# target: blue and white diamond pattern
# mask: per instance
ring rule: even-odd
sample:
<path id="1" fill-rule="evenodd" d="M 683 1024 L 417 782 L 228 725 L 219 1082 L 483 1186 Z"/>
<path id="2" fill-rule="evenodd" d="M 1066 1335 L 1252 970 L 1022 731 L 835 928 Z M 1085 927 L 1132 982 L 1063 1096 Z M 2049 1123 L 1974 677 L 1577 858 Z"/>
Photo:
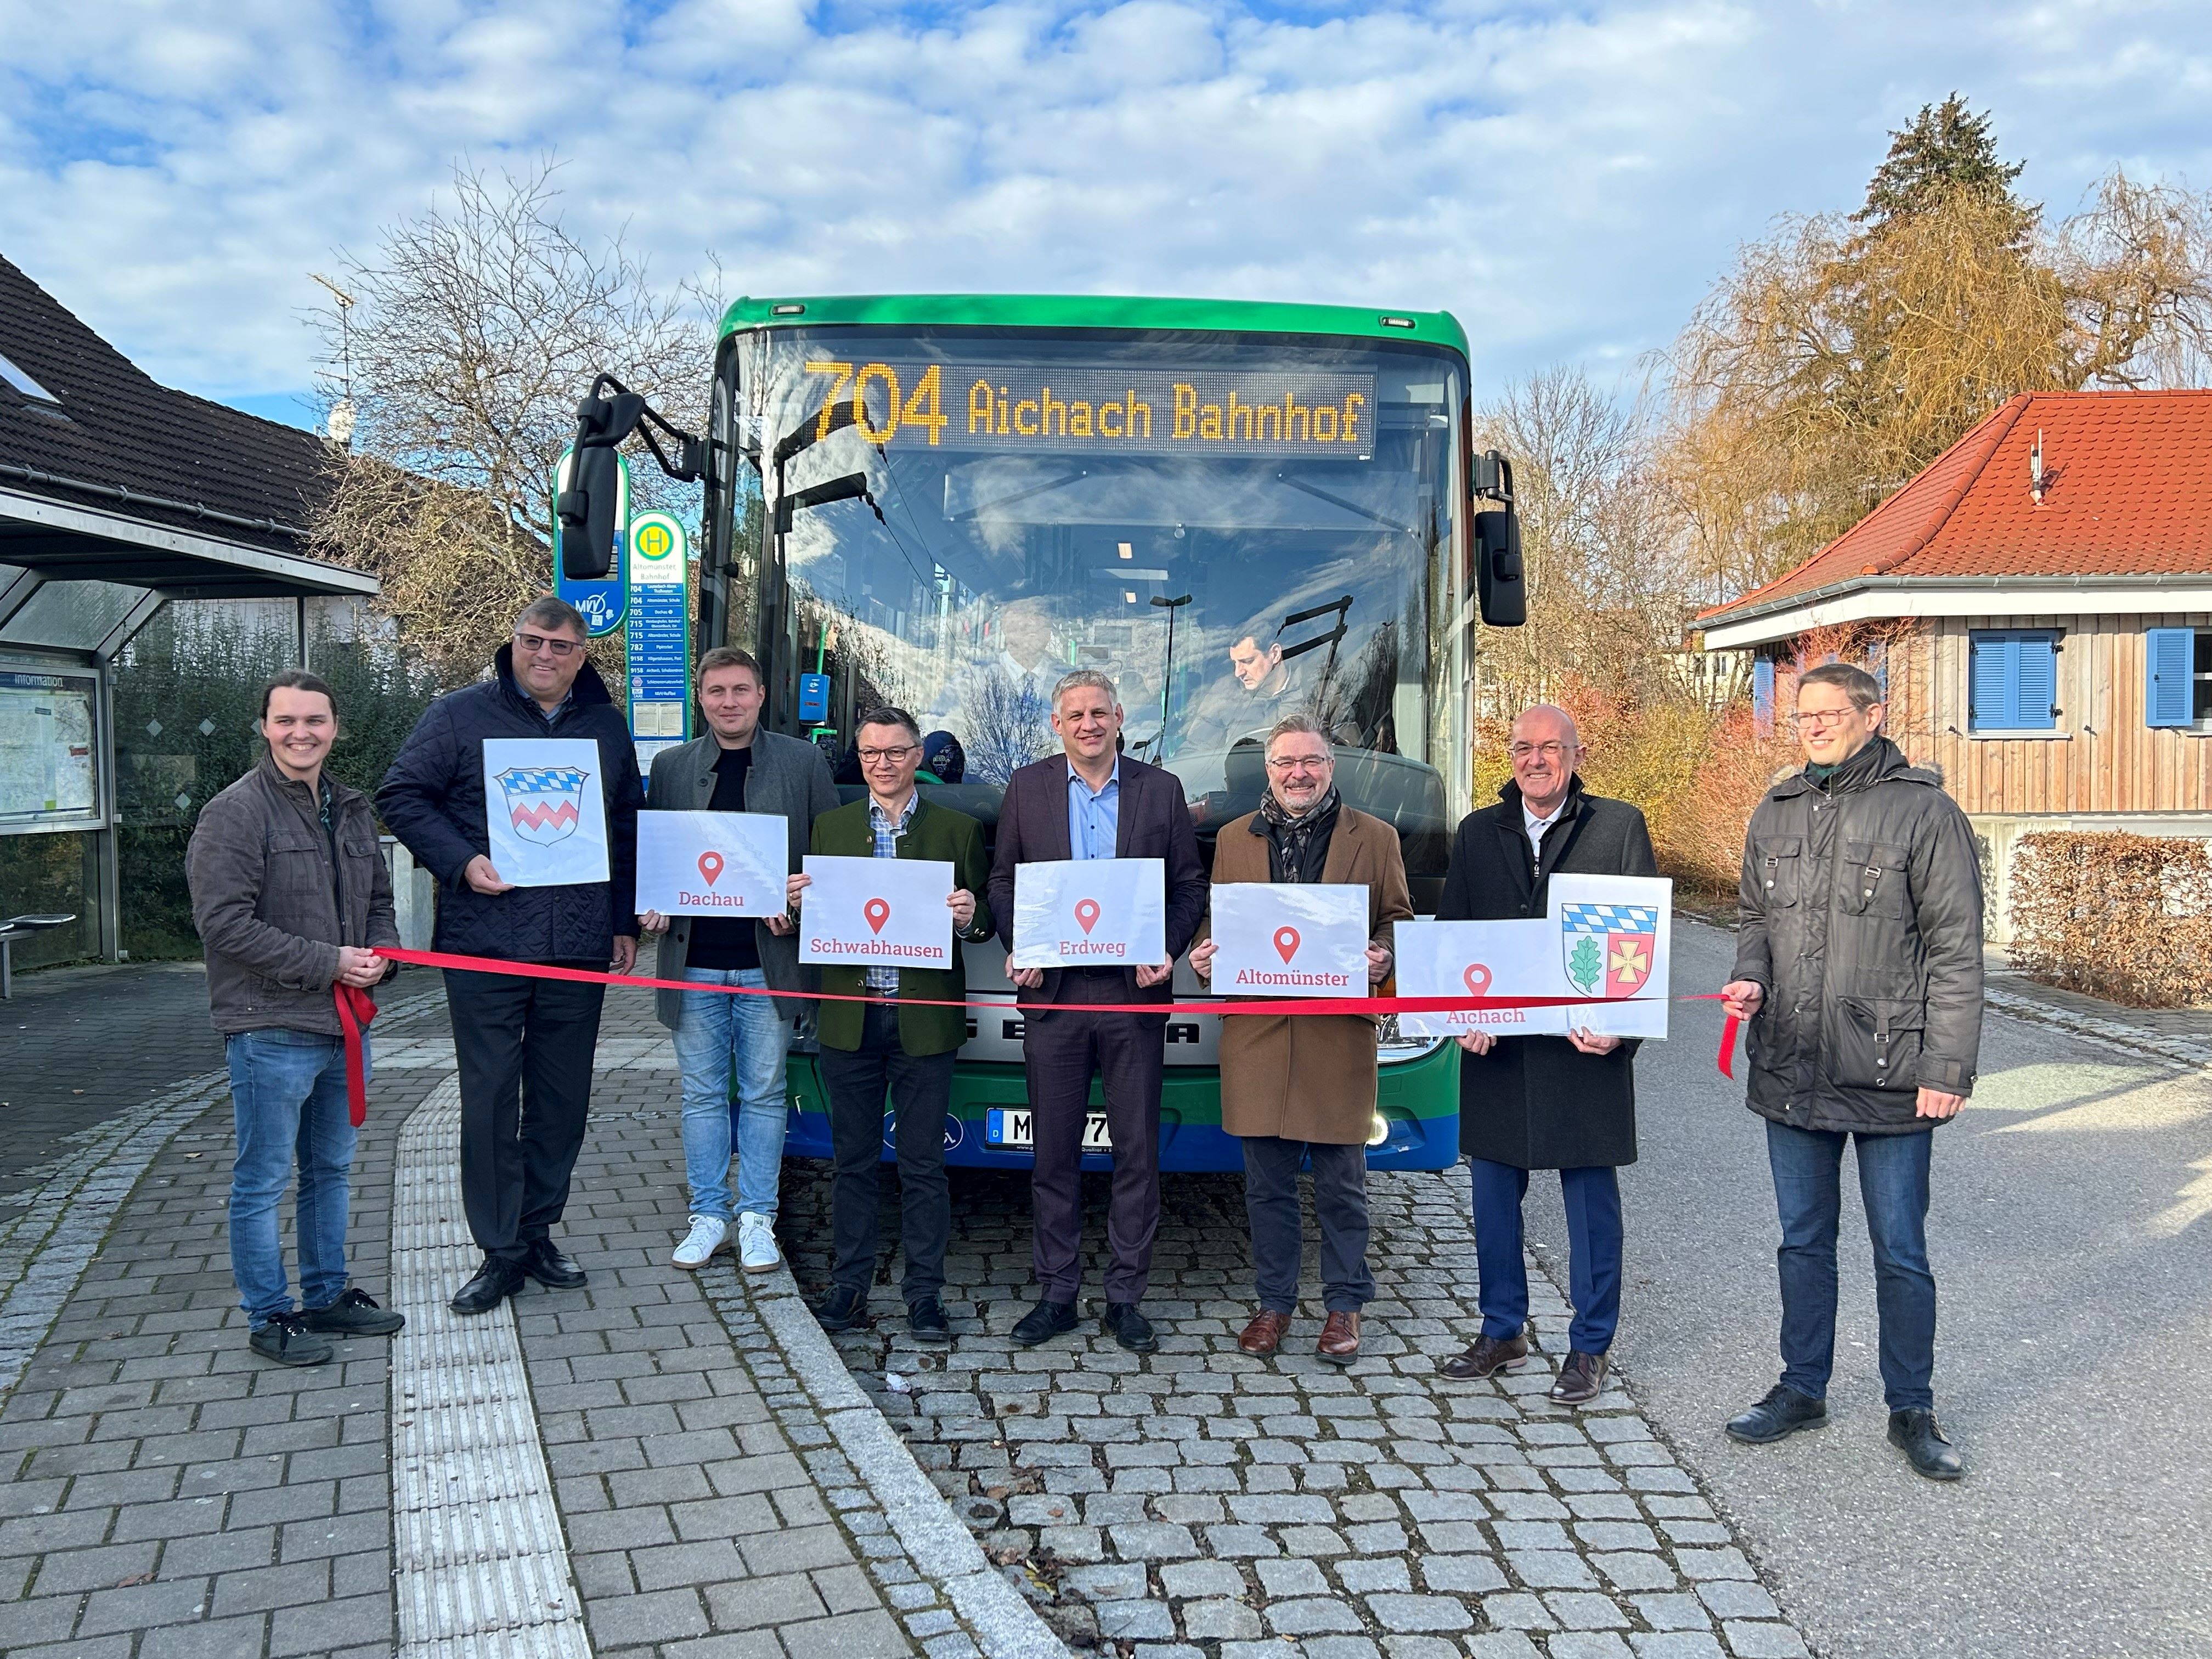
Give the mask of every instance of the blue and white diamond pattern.
<path id="1" fill-rule="evenodd" d="M 1561 906 L 1561 921 L 1564 930 L 1573 933 L 1656 934 L 1659 911 L 1656 907 L 1594 903 L 1567 903 Z"/>

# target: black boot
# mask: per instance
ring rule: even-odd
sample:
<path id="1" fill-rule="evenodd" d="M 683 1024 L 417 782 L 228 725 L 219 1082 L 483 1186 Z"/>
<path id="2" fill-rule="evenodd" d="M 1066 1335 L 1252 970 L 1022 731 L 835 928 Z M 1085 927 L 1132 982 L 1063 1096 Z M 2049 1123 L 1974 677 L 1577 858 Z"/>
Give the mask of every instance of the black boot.
<path id="1" fill-rule="evenodd" d="M 1733 1438 L 1747 1443 L 1767 1443 L 1801 1430 L 1822 1425 L 1827 1419 L 1826 1403 L 1783 1384 L 1778 1384 L 1756 1405 L 1725 1423 L 1724 1431 Z"/>
<path id="2" fill-rule="evenodd" d="M 1942 1433 L 1931 1409 L 1910 1409 L 1890 1413 L 1887 1439 L 1905 1454 L 1915 1471 L 1926 1479 L 1946 1481 L 1960 1480 L 1966 1472 L 1962 1458 Z"/>
<path id="3" fill-rule="evenodd" d="M 1109 1303 L 1105 1313 L 1101 1316 L 1101 1328 L 1106 1333 L 1114 1336 L 1125 1349 L 1133 1352 L 1148 1353 L 1157 1350 L 1158 1342 L 1153 1328 L 1135 1303 L 1121 1304 Z"/>
<path id="4" fill-rule="evenodd" d="M 866 1309 L 866 1290 L 834 1285 L 825 1297 L 811 1305 L 811 1310 L 823 1331 L 832 1334 L 867 1327 L 870 1322 Z"/>
<path id="5" fill-rule="evenodd" d="M 563 1255 L 549 1238 L 541 1238 L 525 1244 L 520 1266 L 527 1276 L 550 1289 L 579 1289 L 588 1283 L 586 1273 L 575 1262 Z"/>
<path id="6" fill-rule="evenodd" d="M 1079 1319 L 1073 1302 L 1061 1303 L 1042 1297 L 1032 1310 L 1013 1326 L 1010 1338 L 1018 1346 L 1034 1346 L 1075 1328 Z"/>

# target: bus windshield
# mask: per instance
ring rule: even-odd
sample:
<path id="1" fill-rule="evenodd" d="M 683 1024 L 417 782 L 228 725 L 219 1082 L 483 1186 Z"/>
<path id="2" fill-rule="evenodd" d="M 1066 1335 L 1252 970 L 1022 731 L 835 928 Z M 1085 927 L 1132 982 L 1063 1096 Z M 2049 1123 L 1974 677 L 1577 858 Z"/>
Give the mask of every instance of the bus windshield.
<path id="1" fill-rule="evenodd" d="M 1103 671 L 1119 688 L 1127 752 L 1175 771 L 1204 830 L 1256 806 L 1264 780 L 1259 739 L 1286 714 L 1316 715 L 1336 739 L 1345 799 L 1399 826 L 1415 878 L 1441 875 L 1448 810 L 1463 810 L 1464 733 L 1456 729 L 1460 428 L 1465 389 L 1458 357 L 1431 348 L 1293 337 L 1189 333 L 835 328 L 741 335 L 726 364 L 720 400 L 751 465 L 723 497 L 744 519 L 728 546 L 744 595 L 732 595 L 732 637 L 752 634 L 771 668 L 771 718 L 849 757 L 854 716 L 881 702 L 908 708 L 921 723 L 928 769 L 943 782 L 1000 787 L 1017 767 L 1059 748 L 1048 725 L 1052 686 L 1073 669 Z"/>

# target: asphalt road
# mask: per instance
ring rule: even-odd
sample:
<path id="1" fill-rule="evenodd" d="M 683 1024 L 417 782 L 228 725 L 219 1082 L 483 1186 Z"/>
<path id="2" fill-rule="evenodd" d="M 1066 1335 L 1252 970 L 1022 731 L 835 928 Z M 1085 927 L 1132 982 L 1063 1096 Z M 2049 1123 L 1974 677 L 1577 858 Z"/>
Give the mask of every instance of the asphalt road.
<path id="1" fill-rule="evenodd" d="M 1978 1089 L 1959 1121 L 1938 1131 L 1929 1246 L 1938 1287 L 1937 1412 L 1970 1468 L 1956 1486 L 1920 1480 L 1885 1440 L 1869 1250 L 1848 1158 L 1839 1258 L 1844 1285 L 1829 1425 L 1770 1447 L 1739 1447 L 1719 1427 L 1777 1378 L 1776 1224 L 1761 1125 L 1713 1066 L 1721 1016 L 1709 1003 L 1677 1007 L 1673 1041 L 1647 1045 L 1638 1060 L 1641 1162 L 1623 1174 L 1629 1261 L 1617 1358 L 1636 1396 L 1744 1533 L 1779 1597 L 1826 1659 L 1942 1655 L 1947 1659 L 2158 1659 L 2212 1653 L 2212 1435 L 2207 1432 L 2212 1341 L 2212 1074 L 1996 1015 L 1985 1025 Z M 1729 935 L 1678 923 L 1673 971 L 1677 991 L 1717 988 L 1734 955 Z M 1529 1194 L 1530 1235 L 1564 1284 L 1565 1235 L 1556 1182 L 1540 1177 Z"/>

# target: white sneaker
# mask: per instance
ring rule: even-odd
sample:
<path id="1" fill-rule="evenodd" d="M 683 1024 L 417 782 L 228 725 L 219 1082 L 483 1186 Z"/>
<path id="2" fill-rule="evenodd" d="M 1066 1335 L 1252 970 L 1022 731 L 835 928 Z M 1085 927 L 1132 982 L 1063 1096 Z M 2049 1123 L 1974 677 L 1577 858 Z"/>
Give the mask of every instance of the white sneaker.
<path id="1" fill-rule="evenodd" d="M 717 1218 L 695 1215 L 690 1218 L 690 1232 L 675 1250 L 672 1259 L 674 1265 L 685 1269 L 696 1270 L 704 1267 L 727 1240 L 728 1224 Z"/>
<path id="2" fill-rule="evenodd" d="M 738 1248 L 741 1265 L 746 1272 L 760 1273 L 769 1271 L 780 1265 L 781 1259 L 776 1243 L 770 1218 L 758 1212 L 741 1212 L 738 1220 Z"/>

